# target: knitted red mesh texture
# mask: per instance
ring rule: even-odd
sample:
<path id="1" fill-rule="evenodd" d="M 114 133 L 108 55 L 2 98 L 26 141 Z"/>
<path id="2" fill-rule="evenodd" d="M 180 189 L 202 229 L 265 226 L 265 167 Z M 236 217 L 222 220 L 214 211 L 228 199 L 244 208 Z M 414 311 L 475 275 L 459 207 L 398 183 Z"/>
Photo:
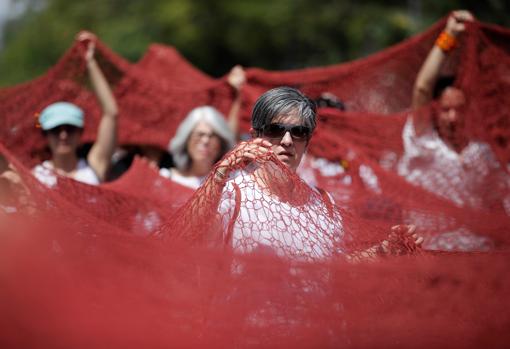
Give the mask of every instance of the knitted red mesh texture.
<path id="1" fill-rule="evenodd" d="M 380 53 L 355 62 L 329 67 L 286 72 L 269 72 L 249 68 L 247 85 L 243 90 L 242 127 L 246 132 L 251 105 L 264 90 L 282 84 L 297 86 L 314 98 L 326 90 L 345 101 L 347 112 L 321 108 L 319 124 L 300 172 L 303 178 L 330 193 L 331 197 L 313 189 L 270 155 L 231 169 L 236 174 L 219 182 L 212 177 L 194 194 L 158 176 L 155 170 L 142 161 L 135 161 L 132 168 L 117 181 L 94 188 L 62 177 L 52 189 L 38 182 L 30 173 L 33 149 L 41 149 L 44 141 L 34 123 L 34 114 L 51 102 L 62 99 L 77 103 L 86 110 L 85 140 L 92 140 L 100 111 L 85 81 L 81 47 L 73 46 L 47 74 L 34 81 L 0 91 L 1 138 L 0 151 L 18 171 L 22 184 L 14 185 L 2 179 L 0 221 L 0 344 L 2 348 L 50 347 L 301 347 L 305 348 L 424 347 L 505 347 L 509 339 L 509 236 L 508 141 L 509 31 L 480 23 L 471 25 L 459 48 L 457 84 L 466 94 L 469 103 L 464 112 L 466 136 L 489 144 L 498 161 L 490 161 L 478 152 L 462 165 L 477 175 L 474 180 L 463 182 L 452 162 L 431 174 L 423 174 L 417 184 L 399 175 L 399 164 L 405 156 L 402 137 L 413 80 L 442 23 L 427 32 Z M 166 147 L 178 124 L 195 105 L 211 104 L 226 112 L 232 95 L 224 80 L 211 79 L 188 64 L 173 49 L 154 45 L 138 64 L 130 64 L 99 43 L 98 59 L 113 87 L 120 106 L 120 143 L 153 144 Z M 398 256 L 376 257 L 362 253 L 388 238 L 392 224 L 415 224 L 419 233 L 426 237 L 423 251 L 416 251 L 404 235 L 389 246 Z M 419 112 L 434 114 L 433 103 Z"/>
<path id="2" fill-rule="evenodd" d="M 97 56 L 101 66 L 113 87 L 120 106 L 120 142 L 125 143 L 147 143 L 166 147 L 178 124 L 190 109 L 198 105 L 211 104 L 226 112 L 233 96 L 223 79 L 215 80 L 194 68 L 172 48 L 153 44 L 139 63 L 130 64 L 99 42 Z M 345 102 L 348 111 L 372 113 L 376 115 L 397 113 L 407 109 L 410 104 L 413 81 L 423 60 L 444 22 L 441 21 L 429 30 L 402 43 L 363 59 L 333 66 L 282 72 L 271 72 L 253 68 L 247 70 L 248 83 L 243 92 L 243 110 L 241 124 L 243 130 L 248 131 L 251 106 L 261 93 L 274 86 L 289 85 L 297 87 L 315 99 L 323 92 L 331 92 Z M 476 23 L 471 25 L 452 61 L 458 63 L 457 84 L 466 94 L 469 100 L 467 133 L 490 143 L 502 163 L 507 163 L 509 158 L 507 108 L 504 98 L 508 88 L 508 32 L 505 28 Z M 7 146 L 18 154 L 25 156 L 42 147 L 43 141 L 35 127 L 34 116 L 50 103 L 59 100 L 71 101 L 84 108 L 87 116 L 85 141 L 93 140 L 100 110 L 85 83 L 82 46 L 75 44 L 56 65 L 40 78 L 15 87 L 0 89 L 0 105 L 5 126 L 2 130 L 2 138 Z M 366 125 L 360 120 L 358 128 L 374 129 L 373 122 Z M 337 154 L 331 150 L 324 154 L 331 158 Z M 337 129 L 337 135 L 341 135 L 342 129 Z M 358 133 L 356 137 L 364 137 L 363 133 Z"/>
<path id="3" fill-rule="evenodd" d="M 171 211 L 145 200 L 61 179 L 57 188 L 50 189 L 39 183 L 14 158 L 8 157 L 20 172 L 25 185 L 21 196 L 29 199 L 15 205 L 19 211 L 2 215 L 1 256 L 1 341 L 4 348 L 41 347 L 203 347 L 354 347 L 393 346 L 504 347 L 508 341 L 509 307 L 506 295 L 510 287 L 508 275 L 508 224 L 494 215 L 471 220 L 459 214 L 456 221 L 474 228 L 478 222 L 493 239 L 499 241 L 499 247 L 487 252 L 432 253 L 426 251 L 392 257 L 349 259 L 387 236 L 389 225 L 359 214 L 356 208 L 332 206 L 331 212 L 324 198 L 271 158 L 260 158 L 257 166 L 244 166 L 226 185 L 227 189 L 235 183 L 240 190 L 222 190 L 219 205 L 215 201 L 210 180 L 179 210 Z M 451 225 L 456 210 L 443 204 L 440 213 L 431 208 L 428 217 Z M 160 226 L 154 223 L 154 216 L 167 222 Z M 265 179 L 264 173 L 274 179 L 290 178 L 285 181 Z M 227 203 L 230 210 L 220 210 Z"/>

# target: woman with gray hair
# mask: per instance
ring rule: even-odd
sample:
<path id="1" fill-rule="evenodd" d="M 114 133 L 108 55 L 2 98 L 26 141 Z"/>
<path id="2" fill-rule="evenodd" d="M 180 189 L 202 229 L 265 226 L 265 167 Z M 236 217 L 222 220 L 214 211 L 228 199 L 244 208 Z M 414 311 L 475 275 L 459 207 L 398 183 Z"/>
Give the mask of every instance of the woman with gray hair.
<path id="1" fill-rule="evenodd" d="M 393 227 L 387 239 L 365 250 L 347 254 L 343 247 L 344 232 L 343 219 L 332 198 L 325 190 L 310 187 L 296 176 L 296 171 L 307 149 L 317 124 L 316 104 L 297 89 L 283 86 L 267 91 L 256 101 L 252 114 L 251 140 L 239 143 L 215 168 L 194 199 L 188 203 L 190 218 L 183 220 L 192 224 L 191 232 L 204 229 L 192 226 L 201 222 L 208 228 L 213 227 L 212 243 L 217 242 L 230 246 L 238 253 L 262 251 L 301 260 L 320 260 L 340 254 L 353 261 L 365 258 L 372 258 L 380 254 L 404 253 L 410 249 L 403 242 L 409 240 L 409 246 L 419 247 L 424 239 L 415 234 L 415 227 L 402 225 Z"/>
<path id="2" fill-rule="evenodd" d="M 214 165 L 224 154 L 232 148 L 235 142 L 235 137 L 224 117 L 219 111 L 210 106 L 201 106 L 192 110 L 182 122 L 178 128 L 176 134 L 169 144 L 169 150 L 173 157 L 175 167 L 170 169 L 162 168 L 159 174 L 182 185 L 195 189 L 199 187 Z"/>

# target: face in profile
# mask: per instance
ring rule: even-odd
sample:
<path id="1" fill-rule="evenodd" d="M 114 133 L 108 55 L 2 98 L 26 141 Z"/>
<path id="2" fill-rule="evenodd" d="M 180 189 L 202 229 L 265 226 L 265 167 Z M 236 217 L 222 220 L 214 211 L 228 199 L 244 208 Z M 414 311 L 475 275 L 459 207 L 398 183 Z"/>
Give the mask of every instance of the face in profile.
<path id="1" fill-rule="evenodd" d="M 463 111 L 466 101 L 464 93 L 460 89 L 452 87 L 448 87 L 443 92 L 440 97 L 439 103 L 438 122 L 439 133 L 445 137 L 454 137 L 456 132 L 463 124 Z"/>
<path id="2" fill-rule="evenodd" d="M 62 125 L 46 131 L 46 136 L 51 152 L 53 156 L 58 155 L 66 155 L 75 153 L 80 143 L 82 129 L 71 125 Z"/>
<path id="3" fill-rule="evenodd" d="M 187 143 L 187 148 L 188 154 L 192 162 L 200 162 L 211 167 L 213 166 L 220 156 L 221 148 L 221 139 L 214 131 L 212 127 L 206 121 L 200 121 L 195 127 L 191 133 Z"/>
<path id="4" fill-rule="evenodd" d="M 269 125 L 265 126 L 260 136 L 272 143 L 272 150 L 279 160 L 295 172 L 300 163 L 305 152 L 311 135 L 311 129 L 303 125 L 303 119 L 296 113 L 294 112 L 289 114 L 279 115 L 274 118 Z"/>

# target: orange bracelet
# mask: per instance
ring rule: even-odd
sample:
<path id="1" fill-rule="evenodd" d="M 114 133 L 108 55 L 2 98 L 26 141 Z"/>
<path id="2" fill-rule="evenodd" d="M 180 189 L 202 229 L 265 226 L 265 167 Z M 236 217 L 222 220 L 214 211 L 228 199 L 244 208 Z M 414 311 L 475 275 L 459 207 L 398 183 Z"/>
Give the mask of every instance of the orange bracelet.
<path id="1" fill-rule="evenodd" d="M 435 45 L 439 47 L 442 51 L 446 53 L 452 50 L 456 45 L 456 39 L 453 35 L 446 33 L 448 32 L 443 31 L 438 37 L 435 42 Z"/>
<path id="2" fill-rule="evenodd" d="M 34 113 L 35 125 L 36 128 L 41 128 L 41 125 L 39 121 L 39 117 L 40 113 Z"/>

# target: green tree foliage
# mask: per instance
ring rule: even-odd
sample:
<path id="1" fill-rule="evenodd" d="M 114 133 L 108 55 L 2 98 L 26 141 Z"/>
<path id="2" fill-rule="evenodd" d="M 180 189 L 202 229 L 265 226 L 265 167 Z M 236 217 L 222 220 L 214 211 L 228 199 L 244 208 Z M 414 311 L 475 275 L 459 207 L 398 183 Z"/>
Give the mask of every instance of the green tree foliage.
<path id="1" fill-rule="evenodd" d="M 476 1 L 411 0 L 361 1 L 333 0 L 213 0 L 86 0 L 80 1 L 58 0 L 23 0 L 35 6 L 42 2 L 46 5 L 37 11 L 29 9 L 23 17 L 9 23 L 6 29 L 5 46 L 0 55 L 0 84 L 4 86 L 35 78 L 53 65 L 71 43 L 75 34 L 82 29 L 91 30 L 116 52 L 132 61 L 139 59 L 150 43 L 157 42 L 173 45 L 196 66 L 214 76 L 224 75 L 234 64 L 272 69 L 287 69 L 332 64 L 361 57 L 389 46 L 425 28 L 455 8 L 470 8 L 480 19 L 509 26 L 509 19 L 505 15 L 510 7 L 504 0 Z"/>

